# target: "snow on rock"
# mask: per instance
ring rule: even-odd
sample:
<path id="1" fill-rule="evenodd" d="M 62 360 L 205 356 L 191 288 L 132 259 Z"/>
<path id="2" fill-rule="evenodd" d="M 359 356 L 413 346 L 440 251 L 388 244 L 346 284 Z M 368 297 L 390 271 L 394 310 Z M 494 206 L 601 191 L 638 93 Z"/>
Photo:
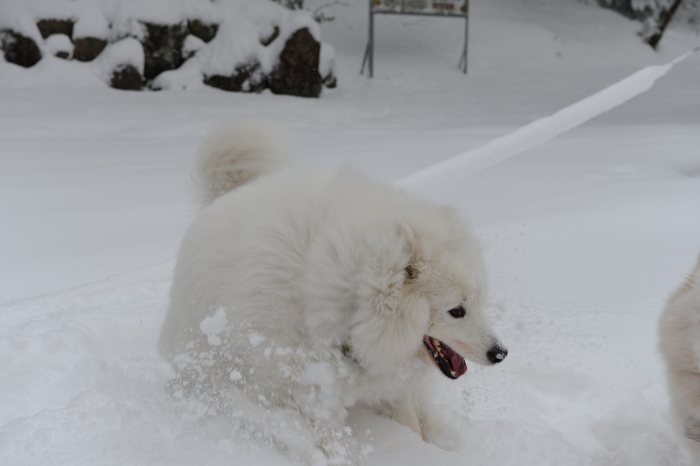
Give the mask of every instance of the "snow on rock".
<path id="1" fill-rule="evenodd" d="M 74 47 L 73 58 L 80 61 L 92 61 L 102 52 L 107 45 L 107 41 L 96 37 L 81 37 L 74 40 Z"/>
<path id="2" fill-rule="evenodd" d="M 39 43 L 42 39 L 41 35 L 28 7 L 25 3 L 12 2 L 8 1 L 4 1 L 0 3 L 0 30 L 10 30 L 28 37 Z"/>
<path id="3" fill-rule="evenodd" d="M 184 90 L 200 88 L 203 86 L 203 74 L 199 63 L 195 58 L 191 58 L 183 63 L 178 69 L 166 71 L 158 75 L 150 84 L 150 88 L 154 90 Z"/>
<path id="4" fill-rule="evenodd" d="M 337 84 L 337 79 L 335 75 L 335 49 L 330 44 L 322 43 L 321 47 L 319 65 L 319 71 L 323 79 L 323 84 L 329 88 L 334 88 Z"/>
<path id="5" fill-rule="evenodd" d="M 74 22 L 73 18 L 57 19 L 52 18 L 50 19 L 41 19 L 36 23 L 43 38 L 46 39 L 53 35 L 59 34 L 71 37 L 73 33 Z"/>
<path id="6" fill-rule="evenodd" d="M 202 0 L 119 0 L 113 2 L 110 18 L 116 30 L 122 33 L 128 32 L 137 33 L 141 31 L 138 22 L 145 22 L 164 25 L 173 25 L 182 23 L 190 19 L 197 19 L 209 23 L 219 23 L 219 14 L 217 6 L 210 1 Z"/>
<path id="7" fill-rule="evenodd" d="M 192 56 L 206 45 L 206 42 L 200 38 L 194 35 L 190 34 L 185 39 L 182 49 L 182 54 L 184 59 L 190 58 Z"/>
<path id="8" fill-rule="evenodd" d="M 187 35 L 187 22 L 183 22 L 172 25 L 164 25 L 152 23 L 142 23 L 147 34 L 142 41 L 145 53 L 145 59 L 144 76 L 150 80 L 154 78 L 163 72 L 178 68 L 183 63 L 182 50 L 185 38 Z"/>
<path id="9" fill-rule="evenodd" d="M 314 97 L 319 95 L 322 89 L 323 79 L 319 72 L 319 59 L 321 51 L 321 44 L 314 39 L 308 28 L 296 30 L 285 43 L 278 62 L 273 71 L 269 76 L 269 86 L 273 93 L 280 94 L 290 94 L 308 97 Z"/>
<path id="10" fill-rule="evenodd" d="M 320 92 L 320 86 L 313 87 L 313 81 L 320 81 L 319 64 L 320 49 L 299 56 L 292 68 L 284 69 L 284 54 L 287 49 L 299 51 L 320 46 L 320 28 L 307 11 L 291 11 L 271 2 L 231 2 L 222 7 L 224 19 L 215 38 L 197 54 L 207 84 L 228 90 L 258 92 L 269 86 L 276 93 L 317 96 Z M 302 45 L 295 43 L 288 47 L 288 42 L 300 34 L 305 34 Z"/>
<path id="11" fill-rule="evenodd" d="M 73 39 L 88 38 L 108 39 L 110 31 L 109 22 L 98 6 L 94 1 L 86 0 L 76 0 L 77 6 L 80 12 L 74 26 L 73 35 Z"/>
<path id="12" fill-rule="evenodd" d="M 79 4 L 68 0 L 25 0 L 24 2 L 35 21 L 46 20 L 75 20 L 79 13 Z"/>
<path id="13" fill-rule="evenodd" d="M 49 37 L 46 41 L 46 46 L 49 51 L 54 55 L 60 58 L 66 59 L 71 56 L 73 52 L 74 46 L 70 39 L 67 35 L 61 34 L 56 34 Z"/>
<path id="14" fill-rule="evenodd" d="M 141 73 L 143 73 L 144 65 L 144 55 L 143 48 L 140 42 L 133 38 L 126 38 L 110 45 L 100 57 L 96 64 L 98 68 L 98 75 L 107 76 L 111 70 L 120 65 L 132 65 Z"/>
<path id="15" fill-rule="evenodd" d="M 41 51 L 33 39 L 17 32 L 5 29 L 0 31 L 0 43 L 2 47 L 4 57 L 6 61 L 12 63 L 25 67 L 30 67 L 35 65 L 42 57 Z"/>
<path id="16" fill-rule="evenodd" d="M 40 50 L 37 44 L 42 42 L 42 36 L 29 10 L 25 4 L 14 4 L 6 1 L 0 3 L 0 42 L 5 60 L 26 67 L 31 67 L 41 59 L 42 55 Z"/>
<path id="17" fill-rule="evenodd" d="M 139 90 L 142 86 L 142 79 L 144 68 L 144 53 L 142 44 L 136 38 L 126 38 L 117 42 L 110 44 L 94 63 L 93 68 L 96 74 L 104 81 L 113 87 L 124 89 Z"/>
<path id="18" fill-rule="evenodd" d="M 191 78 L 198 78 L 208 85 L 234 91 L 257 92 L 270 88 L 276 93 L 318 97 L 324 79 L 334 85 L 332 48 L 327 48 L 320 66 L 320 27 L 307 11 L 292 11 L 270 1 L 248 0 L 232 0 L 217 2 L 206 0 L 25 0 L 6 0 L 0 7 L 0 29 L 3 33 L 6 60 L 30 67 L 41 58 L 40 49 L 48 47 L 42 40 L 61 33 L 74 42 L 74 59 L 81 61 L 91 61 L 101 53 L 108 42 L 118 42 L 127 37 L 135 38 L 144 45 L 143 68 L 140 72 L 153 89 L 187 89 Z M 173 81 L 172 75 L 155 81 L 160 74 L 177 69 L 194 54 L 198 62 L 189 64 L 182 80 Z"/>

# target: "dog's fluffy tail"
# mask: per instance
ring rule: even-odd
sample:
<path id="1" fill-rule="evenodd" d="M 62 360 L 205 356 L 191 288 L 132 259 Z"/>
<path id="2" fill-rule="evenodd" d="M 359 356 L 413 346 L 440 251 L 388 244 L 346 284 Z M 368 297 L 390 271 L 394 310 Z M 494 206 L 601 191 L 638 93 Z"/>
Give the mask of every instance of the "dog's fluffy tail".
<path id="1" fill-rule="evenodd" d="M 202 206 L 206 206 L 222 195 L 261 176 L 282 166 L 290 164 L 291 160 L 286 151 L 289 139 L 283 129 L 264 123 L 248 121 L 225 123 L 211 130 L 204 138 L 198 150 L 193 181 Z"/>

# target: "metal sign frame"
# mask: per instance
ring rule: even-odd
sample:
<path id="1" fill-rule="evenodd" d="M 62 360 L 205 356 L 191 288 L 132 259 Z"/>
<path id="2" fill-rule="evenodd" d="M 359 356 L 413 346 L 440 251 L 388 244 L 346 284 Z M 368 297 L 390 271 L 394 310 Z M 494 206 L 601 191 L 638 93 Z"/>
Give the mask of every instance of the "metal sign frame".
<path id="1" fill-rule="evenodd" d="M 369 78 L 373 78 L 374 50 L 374 14 L 391 15 L 406 15 L 425 16 L 449 18 L 465 18 L 465 26 L 464 45 L 458 66 L 462 70 L 464 74 L 467 74 L 468 41 L 469 29 L 469 0 L 465 0 L 465 4 L 466 10 L 462 13 L 450 13 L 411 11 L 403 11 L 403 5 L 405 0 L 400 0 L 401 4 L 397 11 L 379 9 L 375 4 L 375 0 L 369 0 L 369 15 L 368 42 L 362 64 L 360 74 L 364 74 L 365 67 L 368 63 Z"/>

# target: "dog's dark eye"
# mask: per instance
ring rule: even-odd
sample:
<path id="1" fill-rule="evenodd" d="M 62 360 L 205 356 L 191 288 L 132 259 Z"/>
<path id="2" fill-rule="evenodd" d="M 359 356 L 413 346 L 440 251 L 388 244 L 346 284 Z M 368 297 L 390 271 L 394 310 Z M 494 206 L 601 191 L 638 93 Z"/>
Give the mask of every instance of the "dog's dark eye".
<path id="1" fill-rule="evenodd" d="M 405 268 L 405 271 L 407 278 L 412 279 L 416 278 L 418 274 L 417 270 L 413 267 L 414 266 L 409 265 Z"/>
<path id="2" fill-rule="evenodd" d="M 466 313 L 466 312 L 463 306 L 459 306 L 459 307 L 453 309 L 449 311 L 449 313 L 452 317 L 457 318 L 461 318 L 465 317 Z"/>

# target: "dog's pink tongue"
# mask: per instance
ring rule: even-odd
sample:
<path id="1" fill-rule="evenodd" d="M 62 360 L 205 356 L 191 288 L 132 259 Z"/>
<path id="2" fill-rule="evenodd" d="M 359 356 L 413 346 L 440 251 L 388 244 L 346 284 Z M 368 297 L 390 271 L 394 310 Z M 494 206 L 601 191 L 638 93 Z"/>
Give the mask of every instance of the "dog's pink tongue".
<path id="1" fill-rule="evenodd" d="M 455 379 L 467 372 L 467 366 L 465 361 L 462 357 L 455 353 L 452 354 L 451 360 L 451 364 L 455 373 Z"/>

